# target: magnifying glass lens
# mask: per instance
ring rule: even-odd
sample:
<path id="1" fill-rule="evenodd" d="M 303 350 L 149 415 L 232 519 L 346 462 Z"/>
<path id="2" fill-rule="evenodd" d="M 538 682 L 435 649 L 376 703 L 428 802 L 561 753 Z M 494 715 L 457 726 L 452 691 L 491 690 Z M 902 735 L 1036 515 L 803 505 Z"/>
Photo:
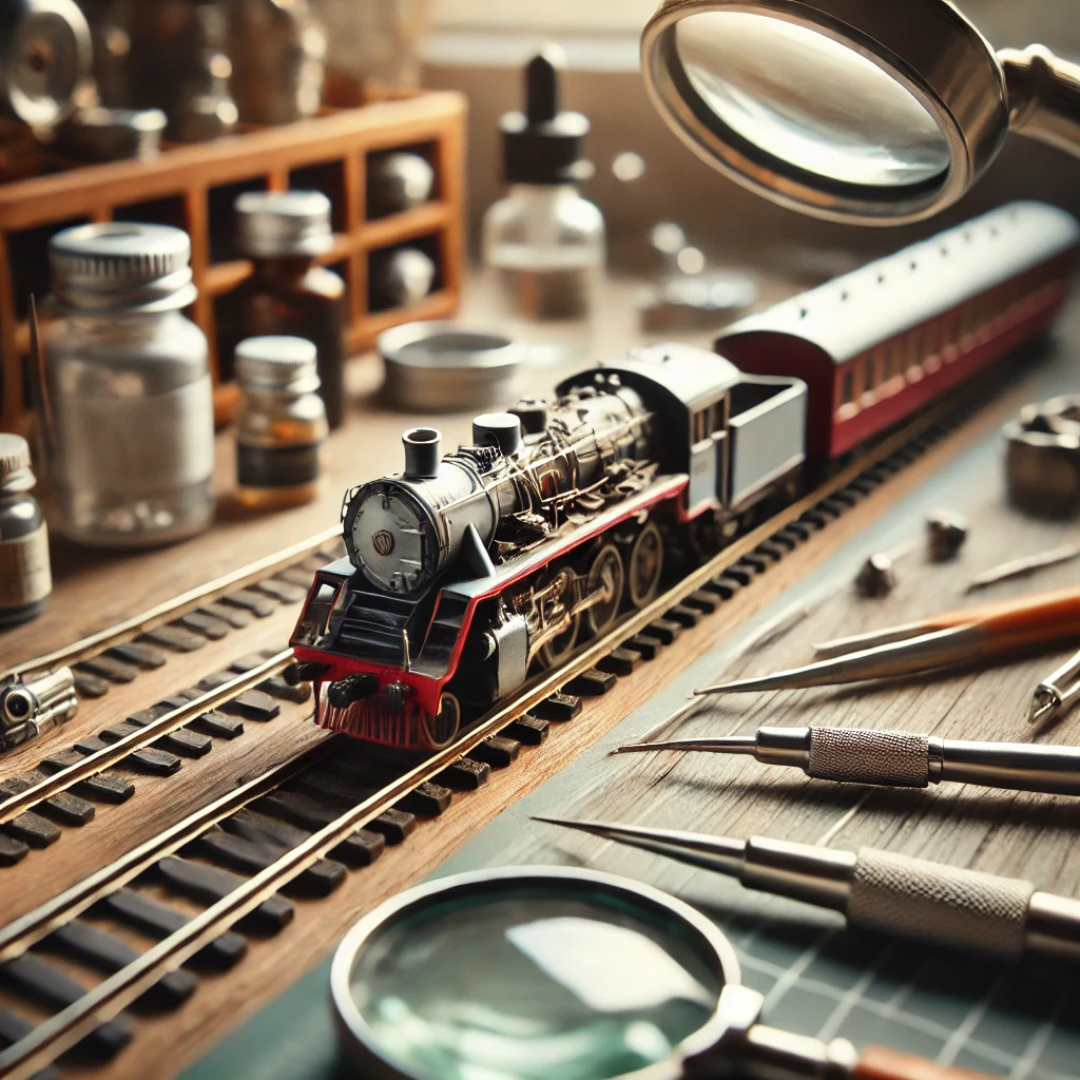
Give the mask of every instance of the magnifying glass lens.
<path id="1" fill-rule="evenodd" d="M 919 185 L 944 177 L 950 166 L 950 150 L 933 117 L 899 81 L 853 49 L 811 29 L 759 13 L 713 11 L 686 16 L 675 27 L 675 46 L 683 72 L 706 112 L 714 115 L 727 129 L 773 159 L 834 181 L 876 188 Z"/>
<path id="2" fill-rule="evenodd" d="M 619 899 L 575 889 L 530 886 L 487 894 L 450 895 L 386 924 L 366 940 L 353 968 L 351 995 L 379 1055 L 418 1080 L 604 1080 L 668 1059 L 676 1046 L 707 1023 L 716 1011 L 724 977 L 688 928 Z"/>

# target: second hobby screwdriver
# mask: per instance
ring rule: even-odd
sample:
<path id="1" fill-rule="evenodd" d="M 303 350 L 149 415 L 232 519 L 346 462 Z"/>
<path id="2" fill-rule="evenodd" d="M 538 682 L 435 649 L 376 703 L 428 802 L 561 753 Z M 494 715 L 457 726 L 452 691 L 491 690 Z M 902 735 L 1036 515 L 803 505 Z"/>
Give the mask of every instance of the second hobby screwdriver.
<path id="1" fill-rule="evenodd" d="M 798 767 L 811 777 L 836 781 L 893 786 L 924 787 L 944 780 L 1012 790 L 1080 795 L 1080 748 L 946 739 L 894 731 L 817 727 L 762 727 L 756 734 L 679 740 L 621 746 L 615 753 L 672 750 L 751 755 L 761 763 Z"/>

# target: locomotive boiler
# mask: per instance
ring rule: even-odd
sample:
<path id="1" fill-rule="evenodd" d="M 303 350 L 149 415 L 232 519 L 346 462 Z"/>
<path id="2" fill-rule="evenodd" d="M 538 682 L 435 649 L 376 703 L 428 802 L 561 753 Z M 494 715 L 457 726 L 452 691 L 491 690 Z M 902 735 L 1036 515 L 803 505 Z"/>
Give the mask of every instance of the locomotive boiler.
<path id="1" fill-rule="evenodd" d="M 296 659 L 291 676 L 314 683 L 318 724 L 374 742 L 421 752 L 449 744 L 460 728 L 541 669 L 558 665 L 582 640 L 607 631 L 624 613 L 648 605 L 663 585 L 796 496 L 807 458 L 817 475 L 835 468 L 914 413 L 979 375 L 1050 322 L 1066 296 L 1080 228 L 1067 213 L 1038 203 L 1011 204 L 789 300 L 729 328 L 712 352 L 684 344 L 655 345 L 591 367 L 559 384 L 551 401 L 523 401 L 507 412 L 477 417 L 470 444 L 442 456 L 438 431 L 419 427 L 405 434 L 403 472 L 348 491 L 342 512 L 346 557 L 318 571 L 291 641 Z"/>
<path id="2" fill-rule="evenodd" d="M 523 683 L 531 671 L 559 663 L 583 637 L 604 632 L 625 611 L 647 605 L 680 559 L 713 549 L 786 485 L 793 492 L 803 460 L 805 387 L 799 379 L 742 375 L 730 362 L 706 350 L 678 343 L 654 346 L 596 366 L 561 383 L 552 402 L 526 400 L 507 412 L 477 417 L 471 443 L 443 456 L 435 429 L 415 428 L 404 435 L 404 472 L 348 491 L 342 513 L 347 557 L 319 572 L 292 641 L 298 664 L 295 675 L 314 681 L 321 725 L 381 743 L 418 750 L 444 746 L 457 732 L 463 717 L 471 717 Z"/>

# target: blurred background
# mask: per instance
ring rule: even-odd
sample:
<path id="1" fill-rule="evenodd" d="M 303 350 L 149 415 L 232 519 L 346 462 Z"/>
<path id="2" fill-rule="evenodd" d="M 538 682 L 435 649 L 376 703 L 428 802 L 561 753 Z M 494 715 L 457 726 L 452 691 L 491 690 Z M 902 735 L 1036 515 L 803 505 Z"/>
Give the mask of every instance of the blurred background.
<path id="1" fill-rule="evenodd" d="M 822 223 L 771 205 L 743 191 L 702 164 L 666 130 L 649 105 L 637 68 L 637 38 L 657 4 L 649 0 L 548 0 L 508 4 L 499 0 L 431 0 L 431 28 L 424 45 L 423 79 L 427 85 L 460 88 L 471 96 L 470 219 L 474 226 L 498 190 L 495 126 L 497 114 L 519 101 L 518 66 L 543 39 L 556 39 L 566 46 L 571 69 L 566 81 L 567 106 L 587 113 L 594 124 L 589 149 L 597 173 L 585 192 L 602 206 L 612 235 L 612 261 L 632 268 L 644 248 L 640 239 L 659 215 L 678 219 L 690 241 L 704 250 L 713 262 L 782 262 L 798 276 L 828 275 L 856 261 L 846 254 L 882 253 L 1012 198 L 1038 198 L 1080 213 L 1080 160 L 1015 137 L 984 180 L 944 219 L 902 229 L 871 230 Z M 1043 42 L 1066 57 L 1080 57 L 1080 19 L 1071 0 L 967 0 L 959 5 L 997 48 Z M 612 170 L 613 162 L 626 151 L 639 154 L 646 170 L 634 181 L 618 181 Z M 336 8 L 346 23 L 350 0 L 322 0 L 328 19 Z M 335 48 L 345 46 L 344 37 L 330 36 Z"/>

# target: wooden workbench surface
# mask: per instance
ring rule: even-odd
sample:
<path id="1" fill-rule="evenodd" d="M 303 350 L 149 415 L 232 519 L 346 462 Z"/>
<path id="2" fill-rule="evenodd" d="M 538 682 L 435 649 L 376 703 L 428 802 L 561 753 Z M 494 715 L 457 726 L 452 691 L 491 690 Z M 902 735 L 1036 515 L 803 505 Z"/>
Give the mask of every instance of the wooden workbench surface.
<path id="1" fill-rule="evenodd" d="M 281 938 L 258 943 L 233 975 L 209 980 L 179 1013 L 139 1022 L 139 1039 L 98 1077 L 169 1076 L 204 1052 L 324 958 L 350 923 L 381 900 L 435 871 L 511 862 L 580 862 L 659 883 L 719 913 L 731 928 L 749 925 L 758 910 L 776 913 L 779 938 L 764 933 L 760 969 L 748 964 L 747 979 L 796 960 L 836 924 L 831 916 L 762 900 L 710 877 L 527 822 L 526 812 L 549 812 L 707 829 L 742 837 L 756 832 L 842 846 L 868 843 L 1021 876 L 1071 895 L 1080 891 L 1080 868 L 1072 841 L 1077 813 L 1066 799 L 968 791 L 954 786 L 926 792 L 881 792 L 809 782 L 792 771 L 768 770 L 744 759 L 604 756 L 607 750 L 650 729 L 681 705 L 689 691 L 720 673 L 763 672 L 804 658 L 813 641 L 954 606 L 970 574 L 1008 558 L 1055 546 L 1072 528 L 1031 522 L 1003 505 L 997 427 L 1024 401 L 1071 389 L 1080 379 L 1068 342 L 1080 342 L 1080 304 L 1072 304 L 1051 361 L 795 552 L 602 699 L 478 793 L 459 798 L 445 818 L 423 823 L 407 844 L 388 852 L 372 869 L 352 876 L 330 901 L 297 903 L 296 923 Z M 399 468 L 401 430 L 425 418 L 379 412 L 369 396 L 378 381 L 377 363 L 354 366 L 355 415 L 333 441 L 333 465 L 317 504 L 265 518 L 243 515 L 223 496 L 219 523 L 212 532 L 183 546 L 134 556 L 90 555 L 58 544 L 54 604 L 41 620 L 0 640 L 3 662 L 36 656 L 325 528 L 337 520 L 342 490 L 359 480 Z M 679 733 L 749 731 L 761 723 L 866 724 L 970 737 L 1020 738 L 1025 697 L 1054 661 L 1048 656 L 978 673 L 968 672 L 874 689 L 752 696 L 708 705 Z M 34 852 L 6 883 L 5 916 L 16 914 L 189 810 L 296 750 L 315 734 L 298 705 L 280 722 L 185 767 L 182 781 L 140 781 L 140 795 L 44 853 Z M 194 677 L 253 648 L 280 646 L 287 638 L 295 606 L 228 638 L 223 646 L 179 658 L 83 710 L 59 736 L 61 743 L 191 683 Z M 304 1009 L 325 1013 L 325 986 L 318 970 L 288 998 L 289 1025 L 273 1010 L 273 1040 L 296 1049 L 286 1057 L 264 1056 L 243 1030 L 200 1068 L 200 1076 L 246 1075 L 230 1054 L 240 1047 L 247 1076 L 318 1076 L 332 1049 L 310 1043 L 327 1026 L 313 1019 L 305 1035 Z M 900 588 L 883 602 L 859 602 L 848 586 L 861 558 L 919 536 L 923 509 L 941 499 L 972 517 L 972 538 L 957 563 L 932 568 L 918 550 L 899 561 Z M 755 623 L 810 603 L 812 611 L 770 647 L 733 660 Z M 597 350 L 613 354 L 637 339 L 626 318 L 630 287 L 610 293 L 615 332 Z M 438 421 L 448 443 L 466 437 L 469 415 L 453 415 Z M 232 478 L 231 446 L 219 440 L 219 487 L 226 494 Z M 1039 587 L 1076 579 L 1073 566 L 1040 577 Z M 811 1024 L 798 1009 L 770 1018 L 810 1030 Z M 29 747 L 6 762 L 1 774 L 33 764 Z M 535 372 L 528 381 L 534 391 L 548 389 L 558 373 Z M 849 959 L 852 983 L 881 964 Z M 918 1049 L 886 1030 L 876 1040 Z M 792 960 L 782 946 L 812 938 Z M 820 950 L 807 953 L 806 966 L 830 959 Z M 1018 1080 L 1057 1073 L 1018 1070 Z M 1049 736 L 1068 740 L 1068 723 Z"/>
<path id="2" fill-rule="evenodd" d="M 949 949 L 903 944 L 844 929 L 839 915 L 754 893 L 716 875 L 529 820 L 541 814 L 690 829 L 743 838 L 757 834 L 839 848 L 868 845 L 1031 880 L 1041 888 L 1080 897 L 1079 806 L 1067 798 L 943 785 L 925 790 L 887 790 L 809 780 L 796 770 L 768 768 L 746 758 L 666 753 L 611 757 L 611 749 L 644 736 L 748 733 L 763 724 L 830 724 L 905 729 L 947 737 L 1023 741 L 1033 738 L 1023 719 L 1033 686 L 1058 662 L 1059 654 L 1013 659 L 1001 665 L 865 686 L 749 695 L 708 702 L 674 726 L 663 722 L 683 706 L 692 690 L 716 679 L 767 672 L 807 660 L 814 642 L 963 605 L 965 585 L 975 573 L 1011 558 L 1052 548 L 1076 535 L 1076 525 L 1031 521 L 1009 508 L 1004 497 L 999 423 L 1018 403 L 1074 388 L 1079 381 L 1080 306 L 1072 305 L 1052 359 L 978 418 L 823 532 L 764 576 L 664 654 L 663 670 L 647 666 L 588 709 L 579 728 L 559 732 L 534 756 L 528 775 L 507 773 L 508 792 L 489 793 L 510 807 L 455 854 L 449 832 L 460 833 L 463 819 L 452 817 L 431 832 L 445 859 L 437 875 L 497 866 L 552 863 L 593 867 L 657 885 L 689 901 L 716 919 L 737 945 L 745 981 L 765 992 L 768 1022 L 819 1037 L 847 1036 L 860 1045 L 876 1042 L 1015 1080 L 1048 1080 L 1075 1076 L 1080 1053 L 1080 1010 L 1067 968 L 1033 964 L 1017 970 Z M 327 1080 L 339 1068 L 322 964 L 185 1074 L 185 1080 L 204 1080 L 227 1073 L 236 1080 Z M 969 541 L 956 561 L 932 566 L 921 544 L 924 514 L 940 505 L 966 513 L 972 526 Z M 896 550 L 915 540 L 914 550 L 897 560 L 898 588 L 885 600 L 860 600 L 850 585 L 859 564 L 871 552 Z M 1076 582 L 1075 563 L 985 592 L 986 599 Z M 1039 737 L 1046 742 L 1075 743 L 1075 716 Z M 489 799 L 461 808 L 474 829 L 490 819 Z M 789 628 L 748 653 L 743 648 L 776 622 Z"/>

